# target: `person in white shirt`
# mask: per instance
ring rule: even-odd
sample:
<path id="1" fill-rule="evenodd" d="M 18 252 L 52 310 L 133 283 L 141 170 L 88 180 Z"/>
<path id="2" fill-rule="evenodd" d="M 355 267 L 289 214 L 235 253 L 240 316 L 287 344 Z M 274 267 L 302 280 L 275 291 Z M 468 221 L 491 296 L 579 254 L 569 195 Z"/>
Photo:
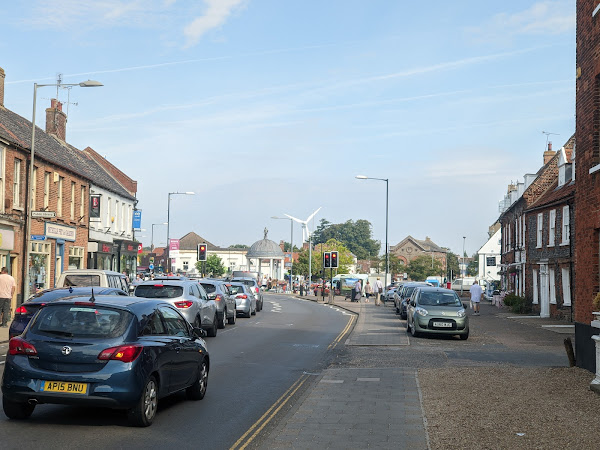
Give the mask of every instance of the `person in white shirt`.
<path id="1" fill-rule="evenodd" d="M 483 290 L 476 279 L 470 289 L 471 299 L 471 303 L 472 301 L 474 311 L 474 315 L 480 315 L 480 310 L 479 308 L 481 299 L 483 292 Z"/>
<path id="2" fill-rule="evenodd" d="M 382 281 L 381 283 L 379 276 L 373 286 L 373 290 L 375 297 L 375 305 L 378 306 L 381 304 L 381 296 L 383 292 L 383 288 Z"/>

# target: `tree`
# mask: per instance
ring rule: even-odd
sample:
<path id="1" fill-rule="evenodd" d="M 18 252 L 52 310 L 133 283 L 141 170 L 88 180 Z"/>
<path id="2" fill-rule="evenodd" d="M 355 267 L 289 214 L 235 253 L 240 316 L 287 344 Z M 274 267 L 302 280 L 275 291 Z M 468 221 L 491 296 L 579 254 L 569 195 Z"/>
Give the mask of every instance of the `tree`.
<path id="1" fill-rule="evenodd" d="M 218 277 L 222 276 L 225 272 L 225 268 L 222 260 L 218 255 L 214 255 L 214 254 L 207 257 L 206 264 L 206 270 L 208 274 L 214 277 Z M 202 274 L 202 267 L 203 261 L 197 261 L 195 266 L 198 271 Z"/>
<path id="2" fill-rule="evenodd" d="M 392 254 L 390 254 L 389 259 L 389 265 L 390 273 L 393 274 L 402 274 L 406 271 L 406 267 L 403 260 Z M 381 259 L 383 260 L 383 264 L 385 264 L 385 256 Z"/>
<path id="3" fill-rule="evenodd" d="M 449 281 L 459 276 L 459 263 L 458 256 L 450 251 L 447 251 L 446 255 L 447 271 L 446 276 Z"/>
<path id="4" fill-rule="evenodd" d="M 472 259 L 470 263 L 468 265 L 466 270 L 467 276 L 475 276 L 478 274 L 479 270 L 479 255 L 475 254 Z"/>
<path id="5" fill-rule="evenodd" d="M 354 260 L 352 253 L 349 250 L 344 244 L 334 239 L 330 239 L 325 243 L 316 247 L 312 252 L 312 261 L 311 265 L 312 275 L 322 276 L 323 266 L 323 252 L 330 251 L 338 251 L 338 259 L 339 266 L 336 272 L 334 269 L 334 275 L 337 273 L 347 273 L 350 265 L 352 265 Z M 294 274 L 308 276 L 308 269 L 309 253 L 308 249 L 302 249 L 299 253 L 297 262 L 295 262 L 293 268 Z M 329 276 L 328 272 L 325 276 Z"/>
<path id="6" fill-rule="evenodd" d="M 377 255 L 381 247 L 381 243 L 379 241 L 372 239 L 372 227 L 369 221 L 362 219 L 356 221 L 350 220 L 340 224 L 333 224 L 322 218 L 320 223 L 312 236 L 312 242 L 316 245 L 321 243 L 325 243 L 332 239 L 339 241 L 359 259 L 368 259 Z"/>
<path id="7" fill-rule="evenodd" d="M 424 281 L 429 276 L 439 276 L 442 270 L 442 264 L 439 260 L 433 259 L 427 255 L 421 255 L 410 261 L 409 265 L 406 267 L 406 271 L 410 279 L 414 281 Z"/>
<path id="8" fill-rule="evenodd" d="M 290 243 L 288 242 L 284 242 L 284 252 L 289 252 L 290 250 Z M 299 250 L 299 249 L 295 244 L 294 246 L 294 252 L 298 252 Z"/>
<path id="9" fill-rule="evenodd" d="M 243 249 L 250 248 L 247 245 L 243 244 L 235 244 L 230 246 L 228 247 L 230 248 Z"/>

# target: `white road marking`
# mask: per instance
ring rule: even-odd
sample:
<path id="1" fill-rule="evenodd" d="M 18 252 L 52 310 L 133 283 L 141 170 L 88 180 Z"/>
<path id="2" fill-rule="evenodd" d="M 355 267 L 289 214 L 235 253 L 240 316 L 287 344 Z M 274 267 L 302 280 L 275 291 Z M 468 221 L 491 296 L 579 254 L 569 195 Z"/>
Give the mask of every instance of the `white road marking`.
<path id="1" fill-rule="evenodd" d="M 357 378 L 357 381 L 370 382 L 380 382 L 380 378 L 378 377 L 376 378 Z"/>
<path id="2" fill-rule="evenodd" d="M 344 380 L 327 380 L 323 379 L 319 382 L 323 383 L 338 384 L 340 384 L 344 382 Z"/>

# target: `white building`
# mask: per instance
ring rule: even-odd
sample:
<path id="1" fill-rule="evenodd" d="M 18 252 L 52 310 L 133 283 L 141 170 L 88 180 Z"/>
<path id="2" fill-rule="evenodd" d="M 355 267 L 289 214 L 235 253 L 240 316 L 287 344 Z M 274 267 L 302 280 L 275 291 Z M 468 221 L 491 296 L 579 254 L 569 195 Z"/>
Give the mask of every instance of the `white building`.
<path id="1" fill-rule="evenodd" d="M 478 251 L 479 261 L 478 273 L 477 278 L 481 280 L 482 279 L 490 281 L 500 281 L 501 246 L 501 228 L 499 228 L 494 232 L 490 238 Z"/>

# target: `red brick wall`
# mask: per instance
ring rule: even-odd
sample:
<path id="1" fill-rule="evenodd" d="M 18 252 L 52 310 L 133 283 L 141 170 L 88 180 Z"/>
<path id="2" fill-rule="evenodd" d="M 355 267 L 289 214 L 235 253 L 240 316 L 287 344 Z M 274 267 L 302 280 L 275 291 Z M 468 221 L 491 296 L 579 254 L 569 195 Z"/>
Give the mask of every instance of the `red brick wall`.
<path id="1" fill-rule="evenodd" d="M 600 14 L 592 19 L 592 13 L 597 3 L 586 0 L 577 0 L 577 68 L 579 76 L 576 82 L 576 184 L 575 202 L 577 206 L 575 218 L 575 235 L 577 244 L 575 256 L 576 278 L 573 282 L 575 287 L 575 321 L 587 324 L 592 320 L 592 298 L 600 290 L 598 257 L 600 221 L 600 171 L 589 175 L 589 169 L 600 163 L 598 156 L 600 132 L 600 107 L 598 100 L 599 92 L 597 80 L 600 75 Z"/>

